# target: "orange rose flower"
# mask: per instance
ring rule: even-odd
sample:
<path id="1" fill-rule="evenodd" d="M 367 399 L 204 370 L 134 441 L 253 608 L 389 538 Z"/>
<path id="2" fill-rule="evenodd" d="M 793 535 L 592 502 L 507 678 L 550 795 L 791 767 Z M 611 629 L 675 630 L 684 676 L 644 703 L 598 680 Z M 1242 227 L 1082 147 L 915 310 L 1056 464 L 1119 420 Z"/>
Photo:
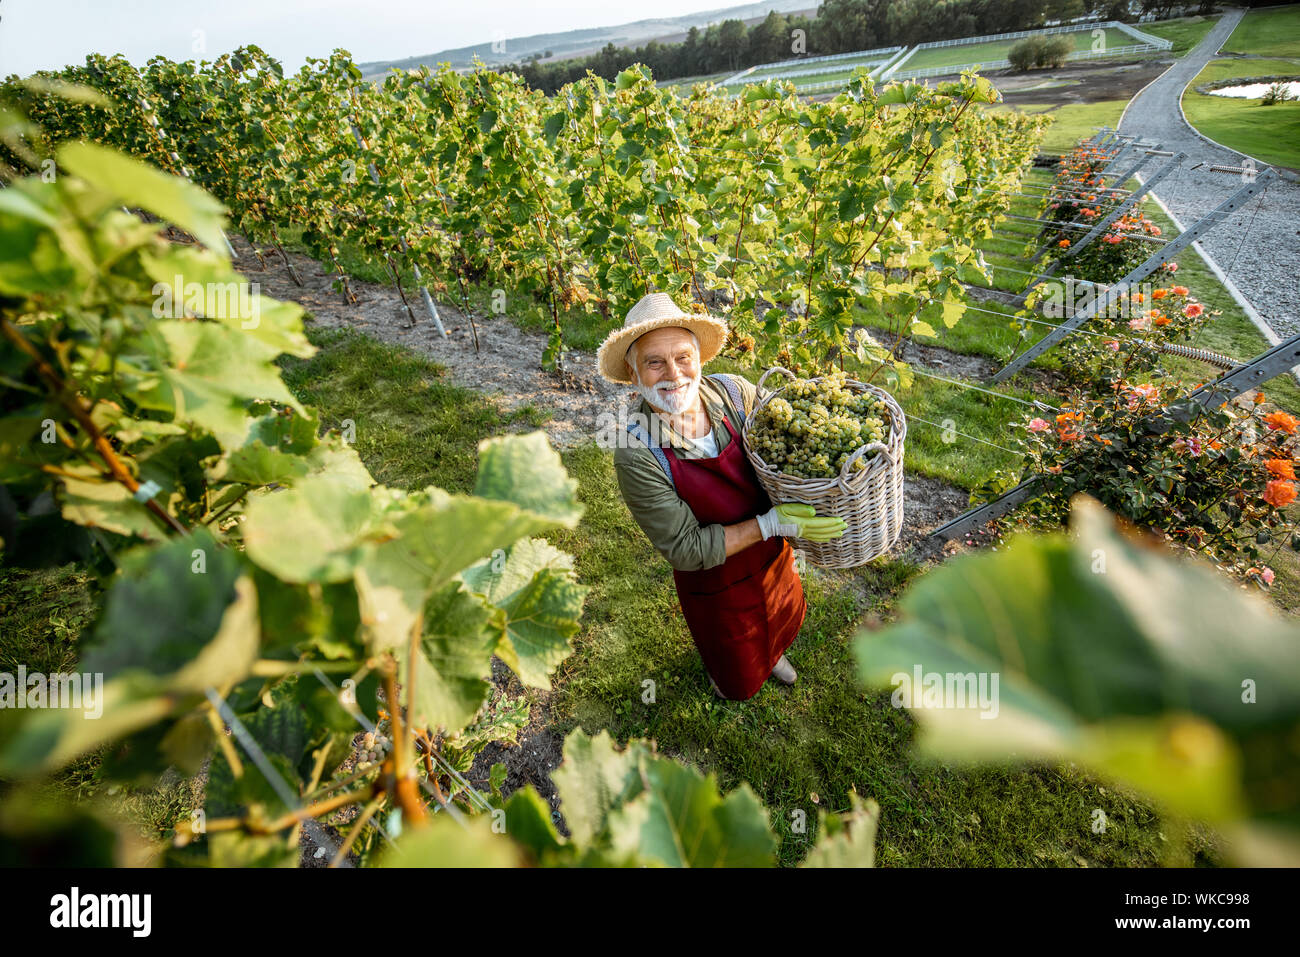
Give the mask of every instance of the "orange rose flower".
<path id="1" fill-rule="evenodd" d="M 1184 315 L 1189 318 L 1194 318 L 1202 314 L 1204 310 L 1202 305 L 1198 303 L 1191 303 L 1184 307 L 1183 312 Z"/>
<path id="2" fill-rule="evenodd" d="M 1059 241 L 1058 246 L 1061 248 L 1068 248 L 1071 244 L 1070 239 L 1063 239 Z"/>
<path id="3" fill-rule="evenodd" d="M 1156 289 L 1152 292 L 1152 296 L 1153 300 L 1158 300 L 1164 298 L 1167 294 L 1167 290 L 1160 288 L 1161 289 Z"/>
<path id="4" fill-rule="evenodd" d="M 1294 471 L 1294 464 L 1292 460 L 1286 459 L 1270 459 L 1265 462 L 1266 469 L 1275 477 L 1294 480 L 1296 477 Z"/>
<path id="5" fill-rule="evenodd" d="M 1083 415 L 1073 412 L 1067 412 L 1059 415 L 1056 418 L 1057 427 L 1059 436 L 1062 441 L 1071 441 L 1079 439 L 1083 437 L 1082 433 L 1074 429 L 1072 425 L 1073 421 L 1081 419 Z"/>
<path id="6" fill-rule="evenodd" d="M 1272 430 L 1284 431 L 1288 434 L 1294 434 L 1297 427 L 1297 421 L 1294 417 L 1287 413 L 1279 411 L 1266 415 L 1263 420 L 1266 426 Z"/>
<path id="7" fill-rule="evenodd" d="M 1269 504 L 1277 508 L 1281 508 L 1291 503 L 1296 497 L 1296 488 L 1291 482 L 1279 479 L 1268 482 L 1263 498 Z"/>
<path id="8" fill-rule="evenodd" d="M 1179 296 L 1186 296 L 1190 293 L 1188 287 L 1179 285 L 1172 288 L 1173 294 Z"/>

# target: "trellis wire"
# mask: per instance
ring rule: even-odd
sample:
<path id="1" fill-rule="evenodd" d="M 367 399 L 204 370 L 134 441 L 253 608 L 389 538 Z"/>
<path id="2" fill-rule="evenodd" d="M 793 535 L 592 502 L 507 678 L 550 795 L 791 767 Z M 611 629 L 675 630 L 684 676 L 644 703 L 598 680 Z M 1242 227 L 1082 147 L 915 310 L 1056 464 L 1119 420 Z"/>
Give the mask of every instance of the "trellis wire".
<path id="1" fill-rule="evenodd" d="M 1023 452 L 1013 450 L 981 438 L 961 431 L 955 428 L 948 428 L 918 416 L 905 410 L 904 415 L 910 420 L 918 421 L 931 426 L 943 432 L 948 432 L 992 447 L 1013 455 L 1023 455 Z"/>
<path id="2" fill-rule="evenodd" d="M 1050 411 L 1059 412 L 1060 409 L 1038 400 L 1027 400 L 1014 396 L 988 389 L 965 381 L 953 379 L 927 372 L 914 365 L 909 365 L 910 371 L 934 379 L 958 386 L 964 389 L 978 392 L 1024 405 L 1043 411 Z"/>

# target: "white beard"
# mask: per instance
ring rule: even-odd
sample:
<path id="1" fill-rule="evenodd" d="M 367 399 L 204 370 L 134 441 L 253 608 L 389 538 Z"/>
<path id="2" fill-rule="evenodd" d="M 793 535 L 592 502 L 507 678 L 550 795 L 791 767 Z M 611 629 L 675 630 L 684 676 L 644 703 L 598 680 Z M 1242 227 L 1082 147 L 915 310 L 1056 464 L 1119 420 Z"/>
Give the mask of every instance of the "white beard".
<path id="1" fill-rule="evenodd" d="M 700 376 L 680 379 L 673 382 L 661 381 L 651 386 L 640 385 L 638 374 L 638 380 L 634 387 L 649 403 L 653 408 L 662 410 L 671 415 L 679 415 L 693 407 L 697 398 L 700 385 Z M 679 386 L 671 391 L 663 391 L 666 387 Z"/>

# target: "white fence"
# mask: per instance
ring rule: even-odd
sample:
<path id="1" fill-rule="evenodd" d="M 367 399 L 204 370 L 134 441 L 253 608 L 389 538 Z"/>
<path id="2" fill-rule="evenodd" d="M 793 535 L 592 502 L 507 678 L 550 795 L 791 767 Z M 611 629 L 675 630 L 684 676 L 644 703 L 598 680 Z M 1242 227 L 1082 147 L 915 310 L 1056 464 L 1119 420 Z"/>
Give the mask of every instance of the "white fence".
<path id="1" fill-rule="evenodd" d="M 919 44 L 916 49 L 928 49 L 999 41 L 1024 38 L 1035 35 L 1076 32 L 1084 30 L 1101 29 L 1118 25 L 1116 21 L 1092 21 L 1080 23 L 993 35 L 988 35 L 927 42 Z"/>
<path id="2" fill-rule="evenodd" d="M 960 65 L 940 66 L 899 71 L 888 76 L 890 80 L 906 80 L 959 74 L 968 70 L 978 69 L 991 70 L 1008 68 L 1012 65 L 1006 58 L 997 60 L 974 62 Z M 1159 48 L 1151 44 L 1144 43 L 1117 47 L 1110 47 L 1099 50 L 1086 50 L 1073 52 L 1066 57 L 1067 61 L 1085 60 L 1152 52 L 1156 52 L 1166 48 Z"/>
<path id="3" fill-rule="evenodd" d="M 903 45 L 839 54 L 801 58 L 784 61 L 778 61 L 752 66 L 720 82 L 724 86 L 742 81 L 759 71 L 786 66 L 793 68 L 812 63 L 830 63 L 843 60 L 874 58 L 880 61 L 886 61 L 906 48 Z M 788 70 L 773 74 L 769 73 L 759 77 L 754 77 L 747 82 L 758 82 L 770 79 L 783 79 L 801 75 L 809 75 L 830 71 L 824 68 L 809 70 Z"/>
<path id="4" fill-rule="evenodd" d="M 722 85 L 726 85 L 736 82 L 755 83 L 770 80 L 777 80 L 792 79 L 803 76 L 823 75 L 835 71 L 836 67 L 831 65 L 802 70 L 797 70 L 759 75 L 732 77 Z M 858 65 L 875 68 L 887 63 L 893 57 L 887 57 L 871 60 L 864 60 Z"/>
<path id="5" fill-rule="evenodd" d="M 1093 20 L 1087 22 L 993 35 L 926 42 L 910 48 L 899 46 L 763 64 L 748 68 L 720 82 L 722 86 L 744 82 L 751 83 L 773 79 L 784 80 L 830 72 L 827 68 L 793 69 L 757 76 L 757 72 L 787 64 L 792 67 L 813 63 L 830 63 L 852 59 L 863 60 L 862 66 L 880 66 L 893 63 L 878 76 L 879 81 L 905 80 L 951 75 L 978 68 L 988 70 L 1009 68 L 1010 62 L 1006 59 L 906 70 L 899 70 L 916 52 L 925 49 L 954 47 L 1025 38 L 1030 36 L 1069 33 L 1113 28 L 1133 37 L 1138 43 L 1117 47 L 1072 52 L 1065 59 L 1073 61 L 1169 50 L 1173 42 L 1151 35 L 1122 22 Z M 800 93 L 816 93 L 844 87 L 846 81 L 839 79 L 809 84 L 797 84 Z M 880 57 L 874 64 L 869 57 Z"/>
<path id="6" fill-rule="evenodd" d="M 1128 24 L 1116 21 L 1110 21 L 1107 25 L 1128 34 L 1141 43 L 1150 44 L 1162 50 L 1172 49 L 1173 41 L 1155 36 L 1139 30 Z"/>

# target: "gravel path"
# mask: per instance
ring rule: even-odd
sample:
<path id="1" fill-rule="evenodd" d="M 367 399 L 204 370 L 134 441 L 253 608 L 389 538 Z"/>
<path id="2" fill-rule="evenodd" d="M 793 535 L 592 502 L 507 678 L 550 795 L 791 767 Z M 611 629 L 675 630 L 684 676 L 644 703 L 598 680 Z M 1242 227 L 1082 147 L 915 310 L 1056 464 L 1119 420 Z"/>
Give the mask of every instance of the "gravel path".
<path id="1" fill-rule="evenodd" d="M 1199 240 L 1203 249 L 1223 270 L 1277 336 L 1286 338 L 1300 331 L 1300 184 L 1279 178 Z M 1184 227 L 1190 227 L 1201 215 L 1213 209 L 1243 183 L 1240 176 L 1201 169 L 1190 171 L 1196 164 L 1243 165 L 1243 154 L 1211 145 L 1195 133 L 1183 118 L 1178 101 L 1184 88 L 1216 54 L 1245 14 L 1240 8 L 1227 11 L 1199 45 L 1177 61 L 1131 101 L 1121 122 L 1121 132 L 1139 136 L 1146 142 L 1159 142 L 1161 149 L 1189 153 L 1181 168 L 1153 191 Z M 1161 168 L 1156 157 L 1147 172 Z"/>

